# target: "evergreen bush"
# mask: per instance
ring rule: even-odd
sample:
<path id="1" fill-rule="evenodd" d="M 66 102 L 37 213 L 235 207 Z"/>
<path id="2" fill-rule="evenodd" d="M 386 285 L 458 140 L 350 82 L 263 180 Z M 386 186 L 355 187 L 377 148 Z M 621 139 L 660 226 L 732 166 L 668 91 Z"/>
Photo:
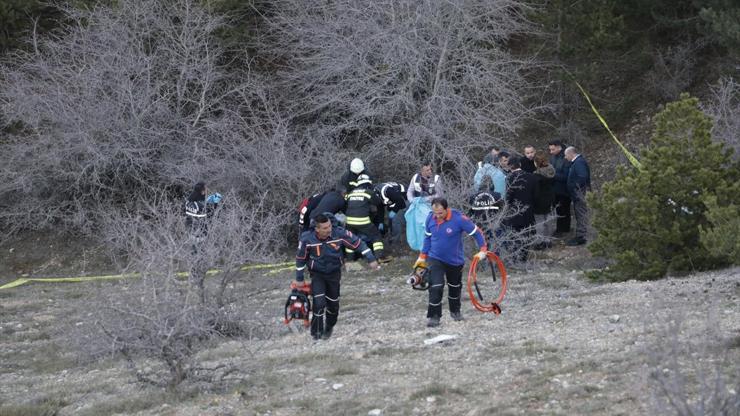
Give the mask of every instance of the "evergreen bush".
<path id="1" fill-rule="evenodd" d="M 645 280 L 663 277 L 666 273 L 708 269 L 729 264 L 729 254 L 703 246 L 701 238 L 702 227 L 709 227 L 707 233 L 723 232 L 713 226 L 708 217 L 707 201 L 715 200 L 721 208 L 738 202 L 736 181 L 740 175 L 740 169 L 731 160 L 732 150 L 711 141 L 711 120 L 698 108 L 698 100 L 683 93 L 680 100 L 670 104 L 655 117 L 655 131 L 650 145 L 641 152 L 642 170 L 620 169 L 615 180 L 604 185 L 601 196 L 591 195 L 589 200 L 594 209 L 593 227 L 598 231 L 598 237 L 590 247 L 593 253 L 615 259 L 615 265 L 600 274 L 612 280 L 638 279 Z"/>
<path id="2" fill-rule="evenodd" d="M 709 222 L 708 226 L 702 228 L 700 232 L 700 237 L 701 243 L 712 256 L 725 257 L 734 264 L 740 264 L 740 206 L 736 203 L 730 203 L 724 206 L 720 205 L 716 196 L 712 196 L 705 199 L 705 204 L 708 209 L 706 215 Z M 736 195 L 740 194 L 740 186 L 735 183 L 734 190 L 731 194 L 737 199 Z"/>

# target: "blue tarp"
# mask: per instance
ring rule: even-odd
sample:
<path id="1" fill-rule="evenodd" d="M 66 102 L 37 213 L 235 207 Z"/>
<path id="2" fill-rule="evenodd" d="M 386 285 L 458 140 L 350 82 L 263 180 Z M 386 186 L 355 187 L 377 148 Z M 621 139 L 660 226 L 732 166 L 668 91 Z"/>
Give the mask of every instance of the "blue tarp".
<path id="1" fill-rule="evenodd" d="M 431 211 L 431 204 L 422 197 L 416 197 L 411 203 L 405 214 L 406 224 L 406 232 L 408 244 L 413 250 L 420 251 L 422 248 L 425 236 L 425 223 L 428 216 Z"/>

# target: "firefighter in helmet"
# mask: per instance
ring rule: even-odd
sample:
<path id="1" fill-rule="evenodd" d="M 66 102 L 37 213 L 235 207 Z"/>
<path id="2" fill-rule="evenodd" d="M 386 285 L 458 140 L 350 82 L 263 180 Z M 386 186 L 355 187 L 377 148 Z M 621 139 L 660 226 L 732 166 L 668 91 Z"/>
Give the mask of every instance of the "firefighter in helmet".
<path id="1" fill-rule="evenodd" d="M 357 181 L 357 186 L 350 192 L 345 195 L 346 205 L 345 212 L 347 229 L 366 238 L 379 262 L 383 263 L 391 260 L 384 254 L 384 246 L 381 235 L 376 225 L 379 207 L 382 205 L 382 202 L 372 187 L 372 182 L 367 175 L 359 175 Z M 350 259 L 355 255 L 351 249 L 347 249 L 346 251 Z"/>
<path id="2" fill-rule="evenodd" d="M 343 191 L 348 192 L 358 186 L 358 180 L 360 175 L 365 175 L 369 178 L 371 177 L 370 172 L 366 168 L 364 162 L 358 158 L 354 158 L 350 163 L 349 169 L 345 172 L 341 178 L 338 186 L 340 191 L 345 190 Z"/>

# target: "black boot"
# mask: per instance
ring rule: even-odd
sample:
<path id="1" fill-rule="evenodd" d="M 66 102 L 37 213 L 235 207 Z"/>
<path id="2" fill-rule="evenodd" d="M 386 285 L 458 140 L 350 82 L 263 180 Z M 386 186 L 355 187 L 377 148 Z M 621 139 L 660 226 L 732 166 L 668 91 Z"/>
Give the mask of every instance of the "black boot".
<path id="1" fill-rule="evenodd" d="M 329 327 L 328 325 L 324 330 L 322 335 L 321 338 L 321 339 L 326 340 L 330 339 L 331 336 L 333 331 L 333 326 Z"/>
<path id="2" fill-rule="evenodd" d="M 319 340 L 322 335 L 324 327 L 324 319 L 323 315 L 319 316 L 313 315 L 311 322 L 311 335 L 314 340 Z"/>

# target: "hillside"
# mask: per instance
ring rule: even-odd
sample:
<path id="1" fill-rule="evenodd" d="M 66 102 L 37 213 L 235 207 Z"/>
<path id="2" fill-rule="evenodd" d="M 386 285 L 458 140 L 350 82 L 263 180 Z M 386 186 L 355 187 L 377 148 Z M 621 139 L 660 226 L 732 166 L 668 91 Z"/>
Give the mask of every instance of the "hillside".
<path id="1" fill-rule="evenodd" d="M 412 259 L 404 256 L 377 273 L 352 265 L 343 280 L 340 319 L 331 340 L 313 342 L 305 331 L 293 332 L 279 321 L 291 273 L 254 275 L 235 286 L 252 318 L 253 335 L 215 343 L 197 355 L 202 367 L 214 369 L 212 382 L 186 382 L 175 392 L 142 385 L 128 372 L 124 361 L 117 357 L 89 362 L 70 349 L 64 333 L 90 319 L 89 298 L 123 289 L 123 283 L 31 284 L 0 292 L 0 331 L 3 335 L 0 347 L 0 415 L 56 414 L 61 415 L 135 414 L 143 415 L 448 414 L 474 415 L 553 414 L 623 415 L 673 413 L 672 408 L 656 406 L 653 398 L 663 398 L 658 381 L 663 380 L 669 392 L 680 395 L 680 388 L 672 383 L 682 380 L 691 399 L 713 393 L 730 400 L 724 414 L 739 415 L 740 347 L 740 268 L 649 282 L 628 281 L 616 284 L 596 284 L 585 279 L 580 271 L 588 265 L 588 254 L 580 249 L 560 247 L 540 255 L 527 270 L 511 270 L 509 290 L 500 316 L 475 312 L 466 298 L 462 306 L 466 321 L 451 323 L 445 310 L 441 327 L 430 330 L 425 327 L 426 294 L 410 290 L 402 281 Z M 428 346 L 423 342 L 443 333 L 457 338 Z M 713 385 L 717 374 L 730 385 Z M 703 392 L 700 382 L 707 382 L 709 390 Z"/>

